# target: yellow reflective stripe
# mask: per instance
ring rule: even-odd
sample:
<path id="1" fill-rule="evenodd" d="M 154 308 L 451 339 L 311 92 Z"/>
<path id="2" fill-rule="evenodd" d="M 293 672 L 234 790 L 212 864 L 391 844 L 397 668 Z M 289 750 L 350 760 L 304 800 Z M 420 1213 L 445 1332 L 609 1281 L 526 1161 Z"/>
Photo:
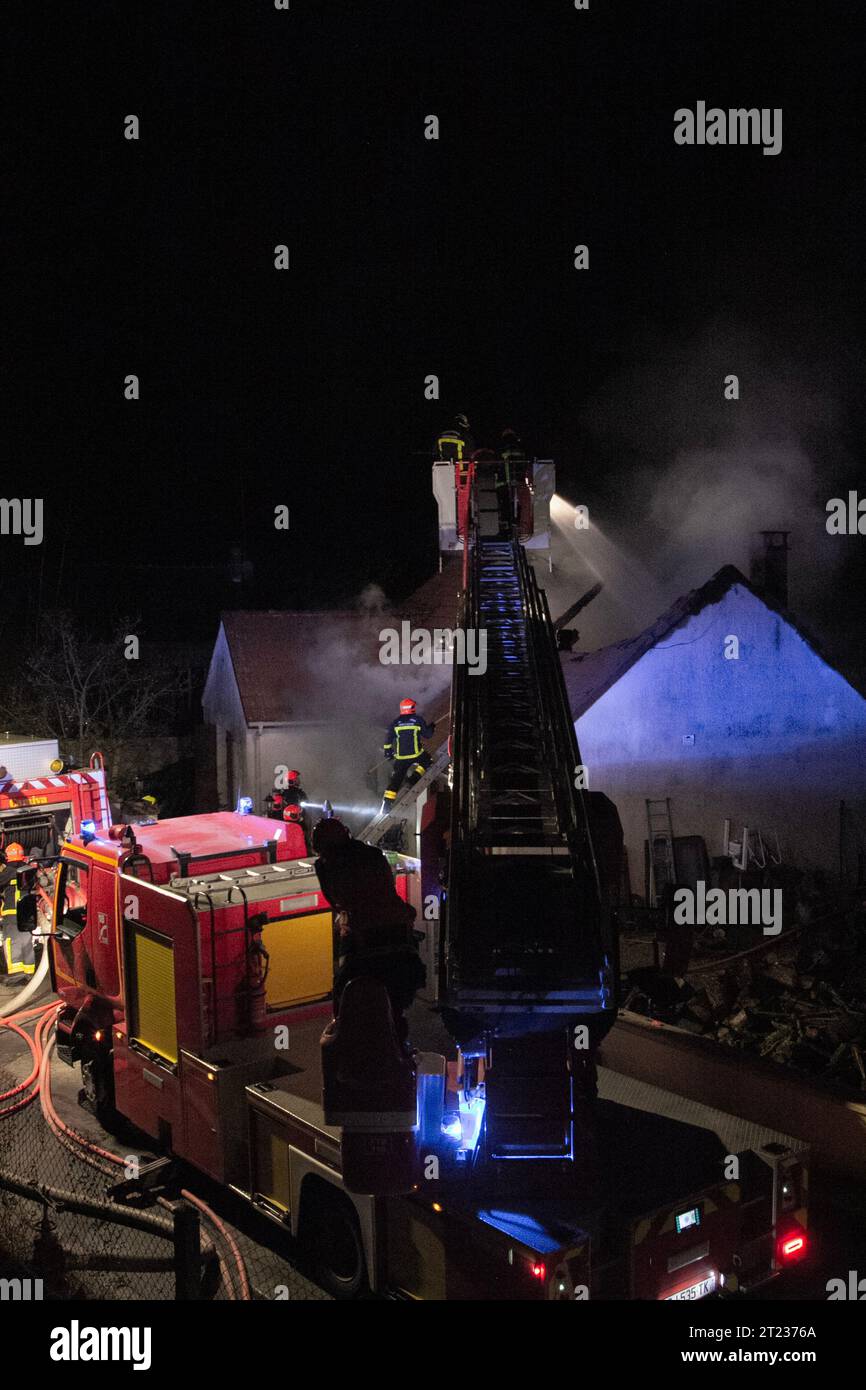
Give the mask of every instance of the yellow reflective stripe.
<path id="1" fill-rule="evenodd" d="M 441 451 L 442 444 L 452 444 L 456 446 L 458 455 L 458 460 L 462 461 L 463 457 L 463 450 L 465 441 L 454 436 L 445 435 L 438 438 L 438 445 Z"/>
<path id="2" fill-rule="evenodd" d="M 419 731 L 416 725 L 412 724 L 395 726 L 395 733 L 412 733 L 414 736 L 414 745 L 412 751 L 408 754 L 396 754 L 397 759 L 401 761 L 406 761 L 417 757 L 421 750 L 419 738 Z"/>
<path id="3" fill-rule="evenodd" d="M 84 855 L 95 860 L 112 866 L 113 867 L 117 865 L 117 858 L 106 856 L 82 847 L 65 842 L 61 844 L 61 850 L 69 850 L 71 853 Z"/>

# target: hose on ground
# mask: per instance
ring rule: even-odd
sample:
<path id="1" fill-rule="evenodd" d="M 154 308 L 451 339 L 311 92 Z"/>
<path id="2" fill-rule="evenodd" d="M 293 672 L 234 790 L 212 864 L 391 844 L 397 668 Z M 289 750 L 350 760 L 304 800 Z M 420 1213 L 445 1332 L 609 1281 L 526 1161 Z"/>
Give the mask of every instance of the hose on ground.
<path id="1" fill-rule="evenodd" d="M 90 1166 L 107 1175 L 113 1174 L 118 1166 L 124 1166 L 125 1160 L 120 1156 L 79 1135 L 62 1120 L 55 1107 L 51 1095 L 50 1062 L 55 1040 L 53 1036 L 46 1041 L 44 1035 L 53 1023 L 54 1010 L 48 1008 L 37 1026 L 37 1045 L 41 1047 L 41 1059 L 38 1088 L 43 1114 L 54 1135 L 63 1147 Z M 248 1301 L 251 1297 L 248 1279 L 243 1258 L 231 1234 L 209 1206 L 184 1188 L 181 1195 L 199 1210 L 229 1250 L 236 1269 L 241 1298 Z M 219 1263 L 223 1287 L 228 1298 L 234 1300 L 236 1295 L 229 1265 L 220 1246 L 218 1239 L 211 1242 Z M 165 1198 L 158 1198 L 160 1205 L 171 1211 L 171 1205 Z"/>
<path id="2" fill-rule="evenodd" d="M 17 1015 L 28 1002 L 37 996 L 48 977 L 49 971 L 48 949 L 46 944 L 43 948 L 39 964 L 32 978 L 22 991 L 0 1005 L 0 1018 Z"/>

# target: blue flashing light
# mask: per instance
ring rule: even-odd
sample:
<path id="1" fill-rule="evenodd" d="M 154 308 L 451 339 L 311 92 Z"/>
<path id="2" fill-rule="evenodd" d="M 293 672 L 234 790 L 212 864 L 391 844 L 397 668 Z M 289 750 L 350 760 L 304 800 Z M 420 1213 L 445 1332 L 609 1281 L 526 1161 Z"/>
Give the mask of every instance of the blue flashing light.
<path id="1" fill-rule="evenodd" d="M 247 815 L 252 813 L 253 807 L 253 798 L 250 796 L 240 796 L 238 802 L 237 809 L 238 813 Z"/>
<path id="2" fill-rule="evenodd" d="M 97 830 L 95 820 L 89 819 L 81 822 L 81 826 L 80 827 L 82 836 L 90 836 L 91 838 L 96 836 Z"/>

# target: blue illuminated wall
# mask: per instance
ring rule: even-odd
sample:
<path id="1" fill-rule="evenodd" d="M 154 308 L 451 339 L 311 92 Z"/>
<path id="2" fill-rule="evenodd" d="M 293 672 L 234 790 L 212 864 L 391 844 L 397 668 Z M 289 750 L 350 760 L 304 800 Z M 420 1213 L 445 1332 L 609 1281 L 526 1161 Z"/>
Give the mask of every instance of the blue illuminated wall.
<path id="1" fill-rule="evenodd" d="M 675 834 L 703 834 L 711 857 L 722 852 L 723 818 L 779 832 L 785 857 L 805 866 L 838 867 L 839 800 L 866 808 L 866 701 L 787 624 L 743 586 L 735 585 L 718 602 L 703 609 L 651 649 L 577 720 L 576 730 L 591 789 L 605 791 L 618 805 L 626 836 L 633 891 L 643 892 L 643 846 L 646 835 L 645 798 L 671 797 Z M 739 641 L 739 659 L 725 659 L 725 644 L 731 636 Z"/>

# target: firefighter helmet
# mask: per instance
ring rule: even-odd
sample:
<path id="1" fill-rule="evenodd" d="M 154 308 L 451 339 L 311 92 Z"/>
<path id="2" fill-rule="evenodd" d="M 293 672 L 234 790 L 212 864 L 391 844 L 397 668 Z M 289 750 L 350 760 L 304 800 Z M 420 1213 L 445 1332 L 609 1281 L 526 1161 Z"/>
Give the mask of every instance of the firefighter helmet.
<path id="1" fill-rule="evenodd" d="M 298 783 L 300 780 L 300 773 L 296 770 L 287 770 L 287 779 L 288 783 Z"/>
<path id="2" fill-rule="evenodd" d="M 283 810 L 282 816 L 284 821 L 300 822 L 303 816 L 303 809 L 298 805 L 293 803 L 286 806 Z"/>
<path id="3" fill-rule="evenodd" d="M 470 424 L 466 414 L 460 413 L 455 416 L 455 424 L 459 429 L 468 431 L 470 428 Z"/>
<path id="4" fill-rule="evenodd" d="M 347 843 L 351 837 L 347 828 L 338 818 L 332 816 L 324 818 L 318 822 L 313 831 L 312 840 L 313 849 L 318 854 L 324 856 Z"/>
<path id="5" fill-rule="evenodd" d="M 23 846 L 19 843 L 14 841 L 6 845 L 5 852 L 7 862 L 21 862 L 25 860 L 26 856 Z"/>
<path id="6" fill-rule="evenodd" d="M 416 702 L 412 699 L 407 698 L 400 702 L 400 713 L 403 715 L 407 715 L 414 714 L 416 710 Z"/>

